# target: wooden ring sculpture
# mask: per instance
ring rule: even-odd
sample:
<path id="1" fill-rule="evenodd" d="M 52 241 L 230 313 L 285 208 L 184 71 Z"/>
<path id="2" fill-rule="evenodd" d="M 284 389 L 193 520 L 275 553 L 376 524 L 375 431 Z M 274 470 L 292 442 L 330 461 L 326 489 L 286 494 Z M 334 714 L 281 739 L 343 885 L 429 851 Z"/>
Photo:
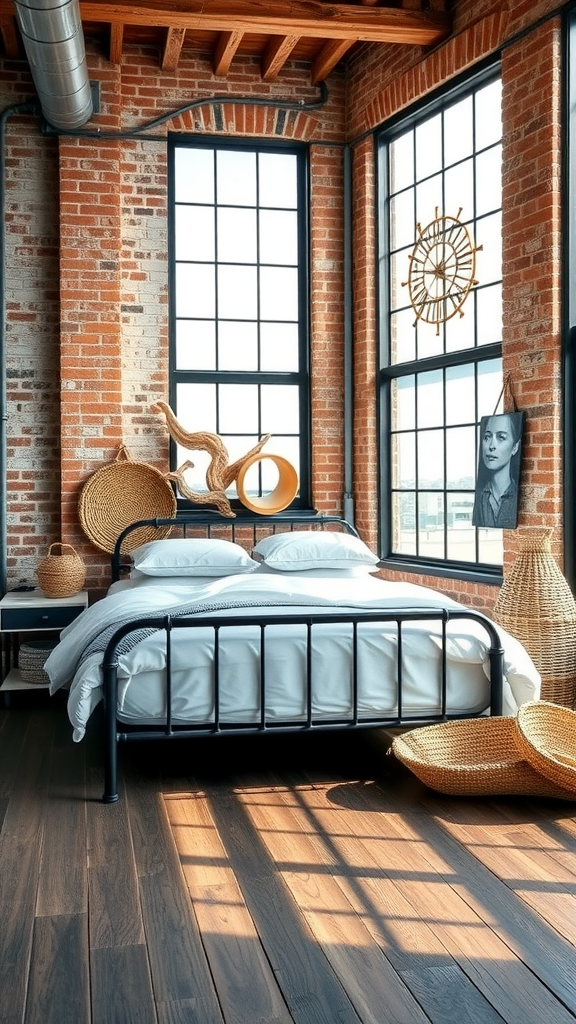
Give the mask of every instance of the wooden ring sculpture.
<path id="1" fill-rule="evenodd" d="M 295 469 L 290 462 L 281 456 L 264 453 L 257 453 L 246 459 L 243 463 L 238 472 L 236 484 L 239 500 L 251 511 L 262 514 L 274 514 L 283 510 L 288 507 L 296 495 L 298 488 L 298 477 Z M 266 459 L 271 460 L 276 466 L 279 474 L 276 486 L 269 494 L 258 497 L 248 497 L 245 490 L 244 482 L 247 471 L 255 464 Z"/>

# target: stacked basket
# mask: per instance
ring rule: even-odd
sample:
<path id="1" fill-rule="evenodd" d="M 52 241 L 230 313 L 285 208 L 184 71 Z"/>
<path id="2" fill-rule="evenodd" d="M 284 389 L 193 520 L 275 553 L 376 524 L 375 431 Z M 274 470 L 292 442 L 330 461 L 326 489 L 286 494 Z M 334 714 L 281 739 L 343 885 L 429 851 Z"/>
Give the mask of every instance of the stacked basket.
<path id="1" fill-rule="evenodd" d="M 44 668 L 45 663 L 50 654 L 55 648 L 57 641 L 33 640 L 21 644 L 18 653 L 18 666 L 24 682 L 39 685 L 49 685 L 49 678 Z"/>
<path id="2" fill-rule="evenodd" d="M 487 717 L 451 721 L 415 729 L 395 737 L 390 749 L 416 776 L 430 788 L 446 794 L 471 796 L 504 795 L 527 795 L 576 801 L 576 712 L 556 703 L 547 701 L 533 701 L 522 705 L 515 717 Z"/>

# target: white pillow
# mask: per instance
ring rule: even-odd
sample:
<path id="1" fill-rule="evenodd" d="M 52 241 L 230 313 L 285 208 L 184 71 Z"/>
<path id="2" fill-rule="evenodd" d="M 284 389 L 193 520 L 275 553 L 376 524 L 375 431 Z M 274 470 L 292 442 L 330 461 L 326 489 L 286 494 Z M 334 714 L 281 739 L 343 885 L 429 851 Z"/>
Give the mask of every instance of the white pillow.
<path id="1" fill-rule="evenodd" d="M 330 531 L 295 531 L 273 534 L 259 541 L 252 551 L 253 558 L 277 570 L 298 572 L 313 569 L 350 569 L 364 566 L 368 572 L 375 571 L 380 559 L 358 538 L 349 534 Z"/>
<path id="2" fill-rule="evenodd" d="M 305 578 L 338 579 L 347 579 L 366 576 L 366 574 L 373 573 L 378 571 L 378 567 L 363 564 L 350 567 L 337 569 L 333 568 L 329 565 L 322 567 L 315 566 L 313 569 L 302 569 L 298 566 L 298 574 Z M 256 575 L 284 576 L 286 572 L 286 569 L 271 566 L 263 561 L 258 567 Z"/>
<path id="3" fill-rule="evenodd" d="M 208 538 L 181 538 L 146 542 L 131 552 L 134 568 L 147 575 L 156 576 L 190 576 L 219 577 L 253 571 L 258 565 L 240 545 L 227 540 Z"/>

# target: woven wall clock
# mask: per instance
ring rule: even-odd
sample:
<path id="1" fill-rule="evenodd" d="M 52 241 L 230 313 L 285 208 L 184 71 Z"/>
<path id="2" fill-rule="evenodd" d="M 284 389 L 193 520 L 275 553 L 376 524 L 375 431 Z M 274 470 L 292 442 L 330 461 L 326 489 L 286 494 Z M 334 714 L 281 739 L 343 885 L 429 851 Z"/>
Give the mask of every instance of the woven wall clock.
<path id="1" fill-rule="evenodd" d="M 409 257 L 409 276 L 403 286 L 408 285 L 411 303 L 416 315 L 415 327 L 419 320 L 436 326 L 436 333 L 439 333 L 440 325 L 457 314 L 464 315 L 462 308 L 472 287 L 479 282 L 475 279 L 476 263 L 476 254 L 483 246 L 475 246 L 467 226 L 460 221 L 461 208 L 455 216 L 439 215 L 436 207 L 436 217 L 425 227 L 417 226 L 418 236 L 413 250 Z"/>

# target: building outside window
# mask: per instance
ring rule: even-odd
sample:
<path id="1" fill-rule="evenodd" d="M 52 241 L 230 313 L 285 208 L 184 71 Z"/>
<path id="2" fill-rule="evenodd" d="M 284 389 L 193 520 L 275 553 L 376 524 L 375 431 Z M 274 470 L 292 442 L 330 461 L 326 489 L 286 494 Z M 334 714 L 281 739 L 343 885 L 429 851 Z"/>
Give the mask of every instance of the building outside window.
<path id="1" fill-rule="evenodd" d="M 228 451 L 230 464 L 245 454 L 268 432 L 273 436 L 262 451 L 285 457 L 297 469 L 300 485 L 294 507 L 309 505 L 308 279 L 307 151 L 305 147 L 178 138 L 169 140 L 170 208 L 170 403 L 179 421 L 188 432 L 208 432 L 220 435 Z M 174 469 L 189 460 L 195 464 L 186 474 L 186 488 L 199 493 L 206 491 L 206 471 L 211 456 L 173 444 L 171 463 Z M 258 497 L 273 490 L 278 478 L 275 463 L 262 459 L 250 469 L 244 481 L 245 493 Z M 234 483 L 226 494 L 232 502 L 237 496 Z"/>
<path id="2" fill-rule="evenodd" d="M 378 139 L 379 177 L 379 284 L 381 301 L 380 346 L 381 501 L 381 556 L 424 572 L 500 573 L 503 557 L 503 530 L 478 528 L 471 524 L 478 459 L 478 436 L 481 417 L 500 409 L 502 388 L 501 83 L 494 71 L 462 86 L 382 131 Z"/>

